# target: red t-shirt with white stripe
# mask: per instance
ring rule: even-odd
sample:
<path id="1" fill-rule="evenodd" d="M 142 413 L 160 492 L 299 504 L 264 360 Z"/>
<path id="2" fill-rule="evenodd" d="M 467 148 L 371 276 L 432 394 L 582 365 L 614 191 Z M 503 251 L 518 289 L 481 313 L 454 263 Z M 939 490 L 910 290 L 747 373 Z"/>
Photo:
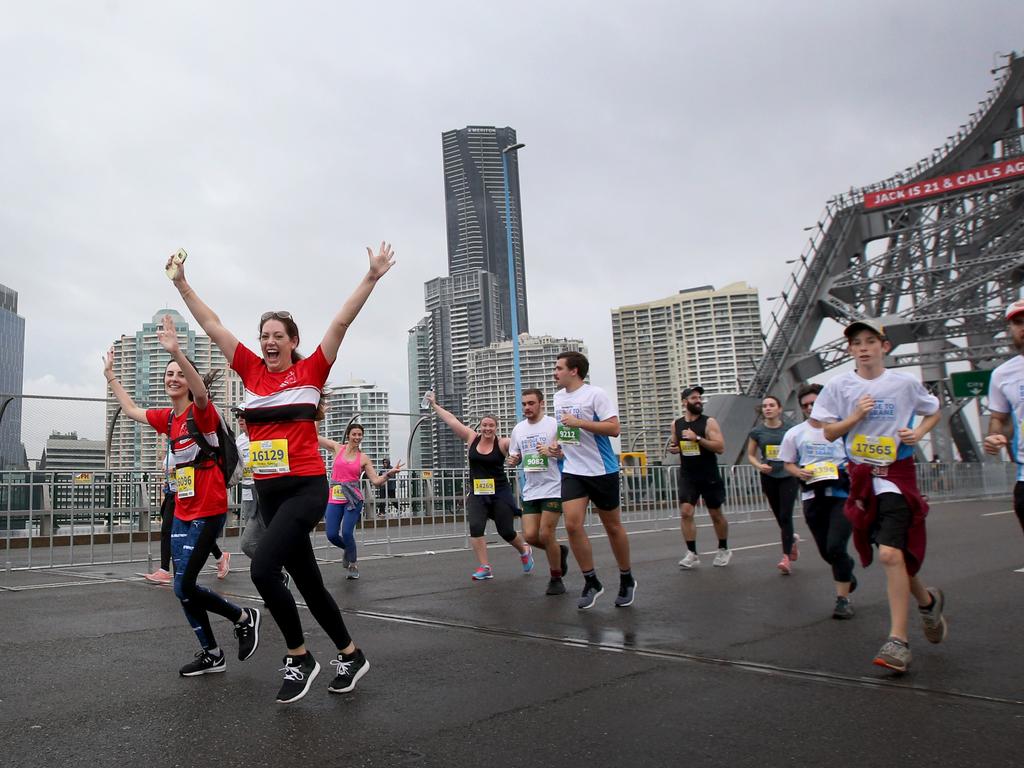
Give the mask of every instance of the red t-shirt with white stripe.
<path id="1" fill-rule="evenodd" d="M 264 360 L 239 342 L 231 364 L 242 380 L 245 390 L 245 418 L 250 440 L 250 459 L 255 480 L 287 476 L 313 476 L 326 474 L 324 464 L 319 452 L 315 419 L 317 406 L 331 367 L 318 344 L 314 353 L 280 372 L 269 371 Z"/>
<path id="2" fill-rule="evenodd" d="M 211 402 L 205 409 L 199 409 L 192 404 L 180 415 L 174 416 L 171 422 L 169 437 L 170 465 L 176 481 L 176 492 L 175 517 L 184 521 L 223 514 L 227 512 L 227 491 L 222 472 L 214 461 L 205 461 L 200 465 L 194 464 L 200 457 L 199 447 L 190 436 L 186 424 L 190 412 L 197 429 L 211 446 L 216 447 L 219 443 L 216 430 L 220 416 Z M 146 411 L 147 422 L 159 433 L 168 435 L 168 419 L 173 409 L 150 409 Z"/>

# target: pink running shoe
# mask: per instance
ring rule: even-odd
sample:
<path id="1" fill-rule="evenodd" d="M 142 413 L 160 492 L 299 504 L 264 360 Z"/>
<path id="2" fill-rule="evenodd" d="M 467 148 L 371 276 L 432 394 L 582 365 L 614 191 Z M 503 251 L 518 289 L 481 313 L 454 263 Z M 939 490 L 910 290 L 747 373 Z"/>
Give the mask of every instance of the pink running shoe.
<path id="1" fill-rule="evenodd" d="M 799 556 L 799 546 L 800 538 L 798 534 L 794 533 L 791 549 L 791 552 L 789 556 L 791 562 L 797 561 Z"/>
<path id="2" fill-rule="evenodd" d="M 230 553 L 225 551 L 217 562 L 217 578 L 223 580 L 228 574 L 230 570 Z"/>
<path id="3" fill-rule="evenodd" d="M 783 555 L 777 566 L 780 572 L 784 575 L 789 575 L 791 572 L 791 560 L 789 556 Z"/>
<path id="4" fill-rule="evenodd" d="M 144 575 L 144 579 L 152 583 L 166 585 L 172 583 L 173 579 L 172 575 L 169 571 L 159 568 L 153 572 Z"/>

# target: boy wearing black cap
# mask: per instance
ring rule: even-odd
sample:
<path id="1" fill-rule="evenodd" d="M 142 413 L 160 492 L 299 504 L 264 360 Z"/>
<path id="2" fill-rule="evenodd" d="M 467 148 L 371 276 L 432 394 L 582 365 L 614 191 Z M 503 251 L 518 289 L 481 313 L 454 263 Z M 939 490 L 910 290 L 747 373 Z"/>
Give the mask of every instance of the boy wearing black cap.
<path id="1" fill-rule="evenodd" d="M 732 554 L 728 546 L 728 524 L 721 509 L 725 496 L 724 484 L 719 473 L 717 456 L 725 450 L 724 437 L 716 420 L 703 414 L 702 396 L 705 390 L 699 385 L 683 389 L 682 396 L 685 414 L 673 423 L 669 446 L 669 452 L 680 455 L 681 464 L 678 488 L 681 517 L 681 529 L 687 551 L 679 563 L 680 567 L 688 570 L 700 563 L 696 545 L 696 526 L 694 520 L 694 509 L 699 499 L 703 498 L 711 517 L 718 540 L 718 550 L 713 562 L 713 566 L 724 567 L 730 562 Z"/>
<path id="2" fill-rule="evenodd" d="M 940 402 L 913 376 L 885 369 L 884 357 L 892 347 L 879 320 L 866 319 L 850 323 L 844 331 L 856 369 L 829 380 L 815 402 L 810 416 L 814 426 L 823 426 L 826 441 L 845 437 L 851 488 L 844 510 L 853 527 L 853 539 L 865 568 L 873 559 L 872 543 L 878 546 L 878 557 L 885 570 L 891 622 L 889 636 L 872 662 L 897 672 L 906 672 L 911 660 L 908 635 L 908 616 L 911 594 L 916 599 L 927 639 L 934 644 L 943 641 L 948 630 L 943 615 L 943 595 L 940 590 L 926 587 L 917 574 L 925 557 L 925 517 L 929 509 L 917 486 L 912 448 L 940 421 Z M 915 414 L 925 417 L 912 429 Z"/>

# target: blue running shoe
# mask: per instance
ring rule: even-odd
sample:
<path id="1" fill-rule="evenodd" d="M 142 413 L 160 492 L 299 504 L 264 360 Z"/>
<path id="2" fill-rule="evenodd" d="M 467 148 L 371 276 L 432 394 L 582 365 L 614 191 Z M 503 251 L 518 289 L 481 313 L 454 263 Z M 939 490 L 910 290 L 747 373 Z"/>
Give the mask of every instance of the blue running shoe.
<path id="1" fill-rule="evenodd" d="M 484 580 L 493 579 L 493 573 L 490 565 L 481 565 L 472 573 L 472 579 L 477 581 Z"/>
<path id="2" fill-rule="evenodd" d="M 524 573 L 530 573 L 534 567 L 534 559 L 532 549 L 527 543 L 526 548 L 526 552 L 519 557 L 521 561 Z"/>

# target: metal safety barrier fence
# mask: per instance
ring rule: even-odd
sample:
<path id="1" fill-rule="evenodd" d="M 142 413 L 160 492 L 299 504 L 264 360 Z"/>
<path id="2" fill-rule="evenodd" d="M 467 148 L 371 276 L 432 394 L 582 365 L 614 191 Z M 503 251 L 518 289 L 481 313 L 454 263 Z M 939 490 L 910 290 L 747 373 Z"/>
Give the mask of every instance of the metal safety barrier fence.
<path id="1" fill-rule="evenodd" d="M 139 562 L 152 569 L 159 560 L 160 474 L 137 471 L 0 471 L 0 538 L 4 570 L 12 570 Z M 465 510 L 468 472 L 461 469 L 403 470 L 395 480 L 378 489 L 363 481 L 365 504 L 356 535 L 359 546 L 374 554 L 389 555 L 417 543 L 424 549 L 469 547 Z M 680 519 L 677 501 L 678 466 L 623 467 L 620 488 L 623 522 L 631 526 L 663 527 Z M 934 500 L 1010 495 L 1016 467 L 1008 463 L 925 463 L 917 465 L 920 490 Z M 729 465 L 720 467 L 726 489 L 725 513 L 732 522 L 768 514 L 757 471 L 750 465 Z M 238 488 L 233 489 L 222 548 L 237 553 L 242 521 L 239 521 Z M 322 524 L 312 534 L 314 547 L 321 558 L 340 559 L 342 553 L 328 542 Z M 598 517 L 588 511 L 586 525 L 600 527 Z M 515 471 L 508 474 L 518 495 L 520 478 Z M 697 517 L 708 514 L 699 507 Z"/>

